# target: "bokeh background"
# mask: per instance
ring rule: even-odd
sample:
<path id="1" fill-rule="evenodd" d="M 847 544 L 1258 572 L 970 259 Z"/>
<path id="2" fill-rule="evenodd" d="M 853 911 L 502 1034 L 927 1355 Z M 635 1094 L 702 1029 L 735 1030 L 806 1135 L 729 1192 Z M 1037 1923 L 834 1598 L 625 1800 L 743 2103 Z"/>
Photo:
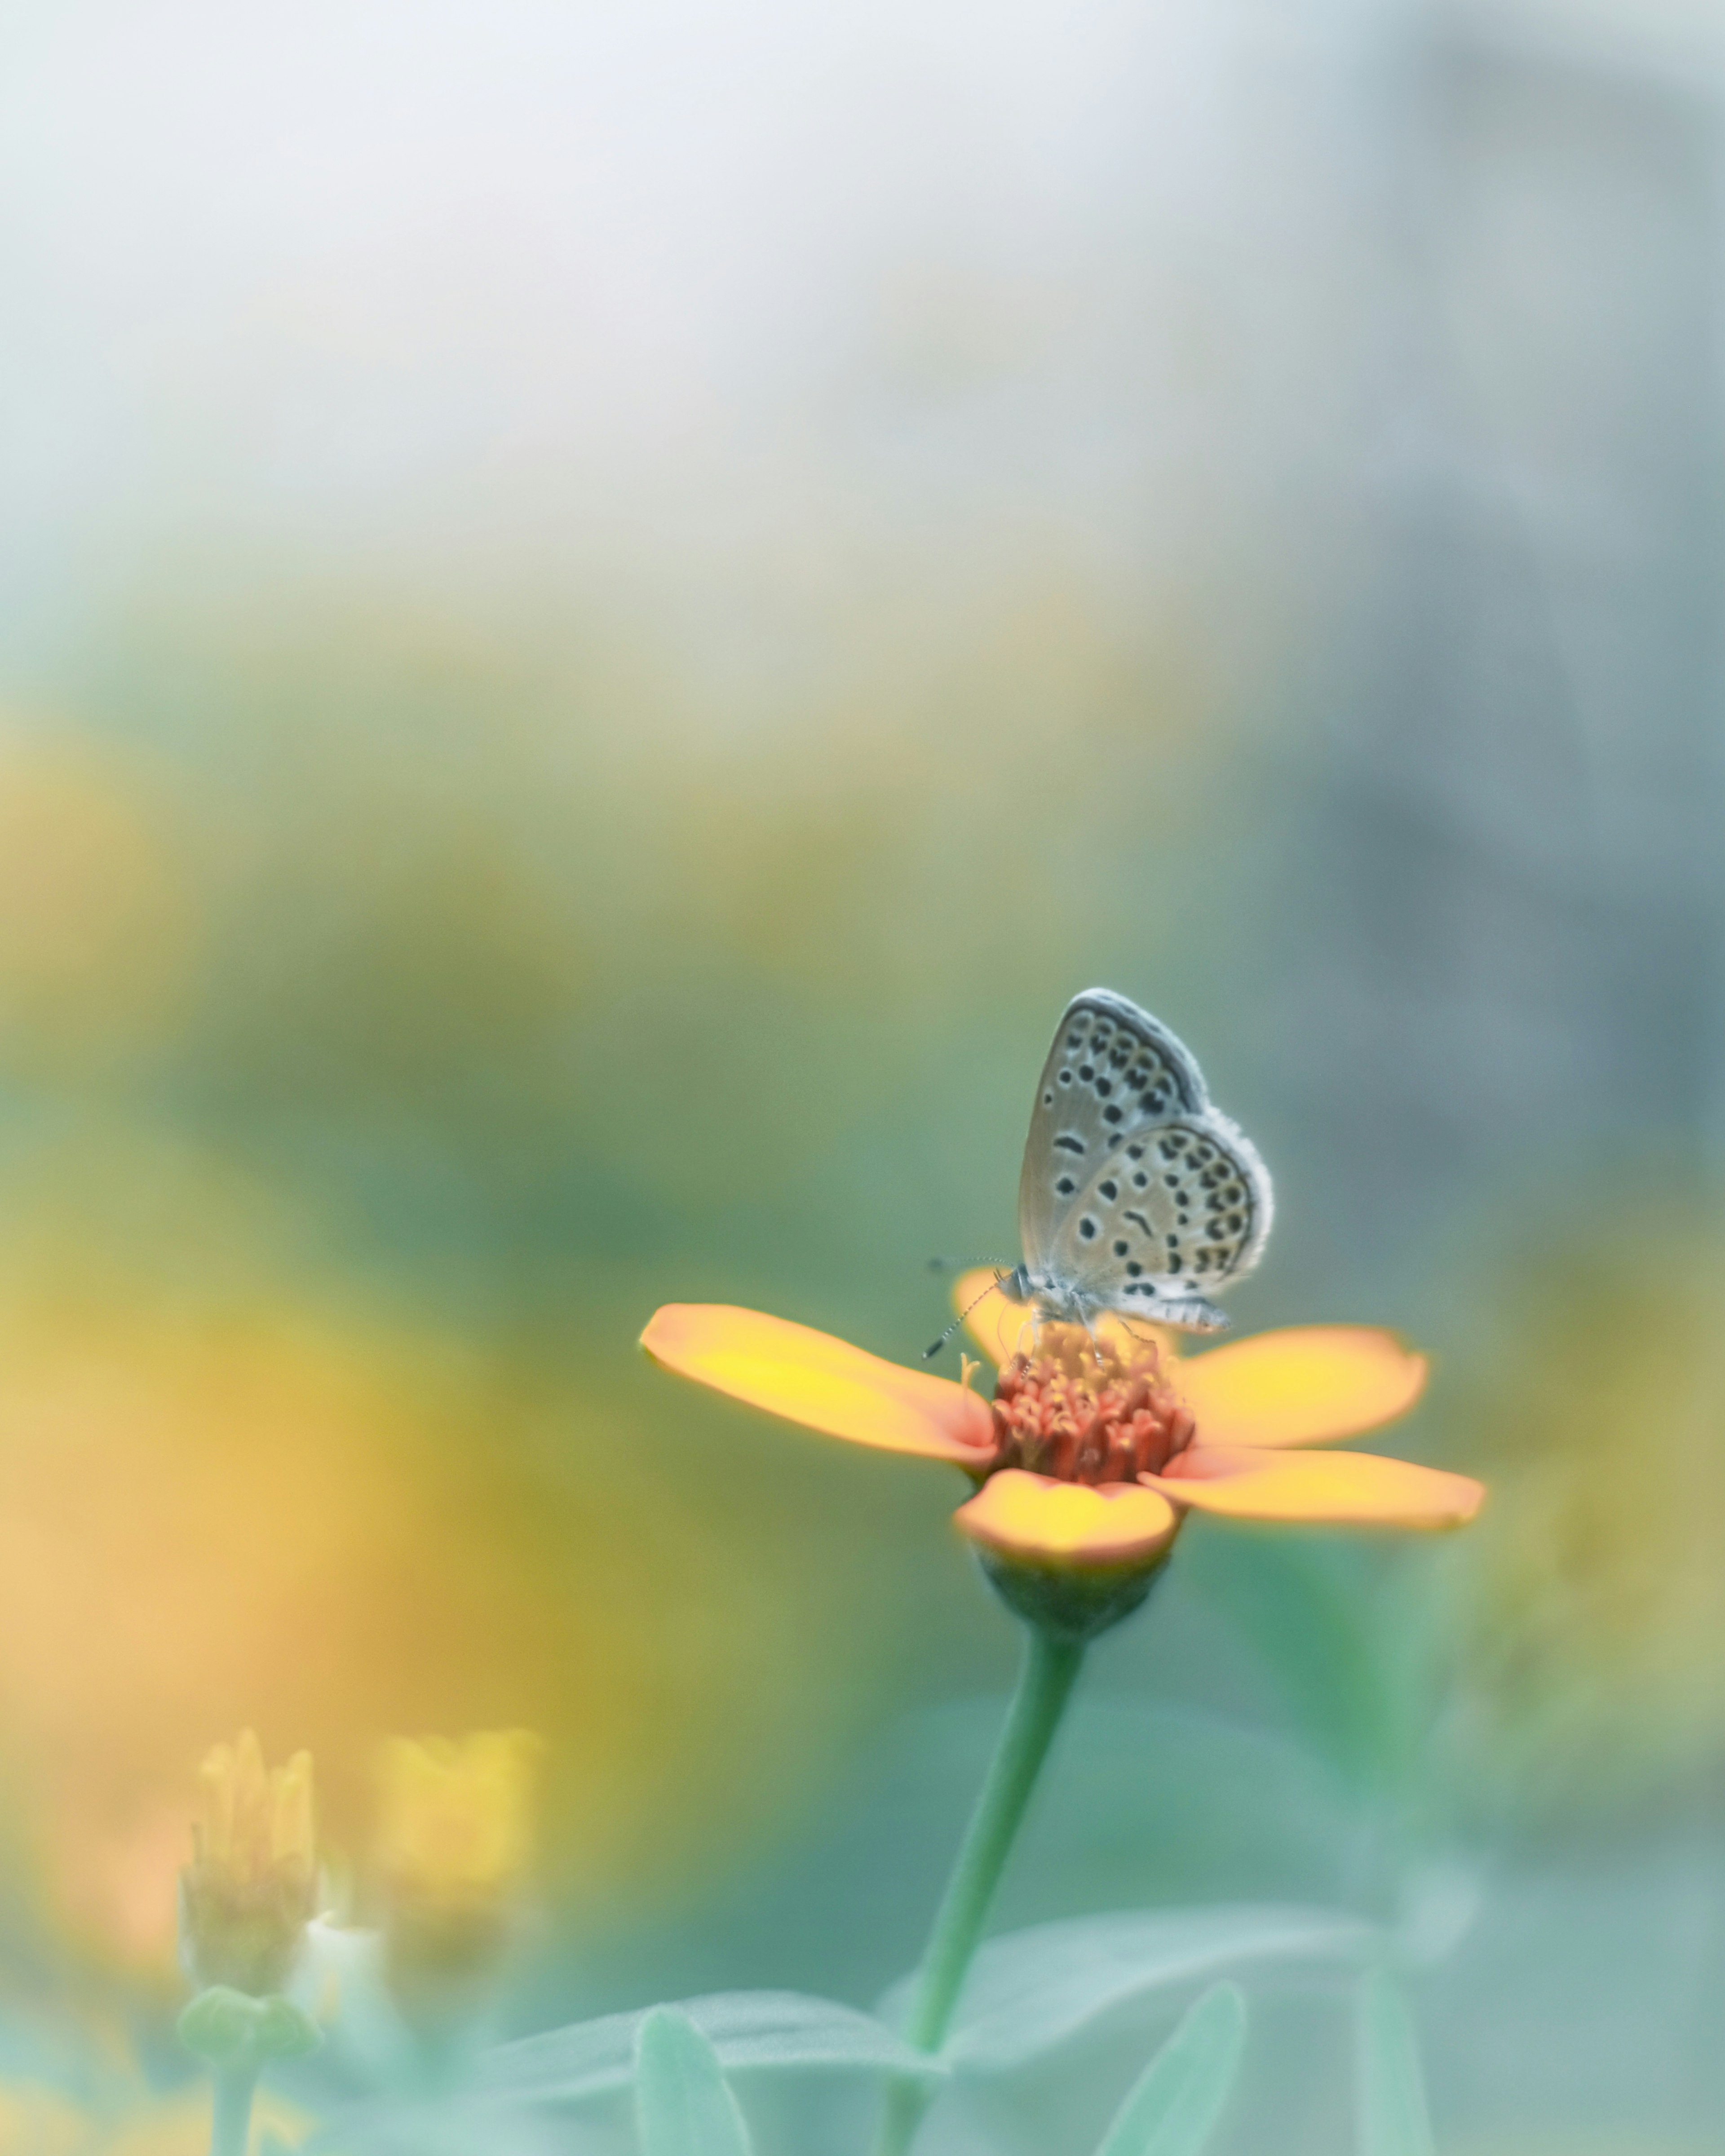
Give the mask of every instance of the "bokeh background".
<path id="1" fill-rule="evenodd" d="M 359 1866 L 380 1736 L 527 1724 L 548 1738 L 541 1922 L 516 2025 L 735 1984 L 799 1985 L 865 2002 L 911 1962 L 1013 1662 L 1014 1638 L 950 1533 L 940 1472 L 840 1451 L 675 1387 L 632 1343 L 660 1300 L 748 1301 L 913 1358 L 943 1317 L 928 1255 L 1012 1255 L 1018 1152 L 1036 1068 L 1064 999 L 1101 980 L 1166 1017 L 1272 1163 L 1281 1214 L 1240 1323 L 1357 1318 L 1402 1326 L 1439 1358 L 1409 1450 L 1490 1477 L 1491 1510 L 1467 1538 L 1394 1550 L 1190 1532 L 1153 1611 L 1104 1645 L 1001 1918 L 1207 1897 L 1322 1899 L 1399 1917 L 1430 1947 L 1417 1988 L 1440 2144 L 1467 2156 L 1690 2156 L 1725 2134 L 1725 727 L 1722 727 L 1725 33 L 1706 0 L 1323 0 L 738 4 L 70 0 L 9 12 L 0 69 L 0 1975 L 31 2010 L 142 2020 L 172 2007 L 173 1891 L 199 1755 L 242 1723 L 316 1755 L 328 1840 Z M 1345 2018 L 1322 1995 L 1272 1999 L 1231 2150 L 1345 2146 Z M 978 2147 L 1045 2148 L 1028 2097 L 978 2128 Z"/>

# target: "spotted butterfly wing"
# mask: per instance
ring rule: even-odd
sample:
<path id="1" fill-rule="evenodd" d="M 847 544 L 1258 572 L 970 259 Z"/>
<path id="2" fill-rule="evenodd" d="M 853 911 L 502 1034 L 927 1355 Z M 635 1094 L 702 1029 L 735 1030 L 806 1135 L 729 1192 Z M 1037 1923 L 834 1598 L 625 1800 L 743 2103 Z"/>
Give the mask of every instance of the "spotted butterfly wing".
<path id="1" fill-rule="evenodd" d="M 1243 1276 L 1257 1261 L 1271 1225 L 1271 1181 L 1255 1149 L 1232 1122 L 1211 1106 L 1195 1060 L 1167 1028 L 1121 996 L 1097 988 L 1076 997 L 1063 1015 L 1038 1086 L 1021 1175 L 1019 1207 L 1026 1286 L 1043 1314 L 1060 1317 L 1110 1310 L 1208 1331 L 1226 1322 L 1207 1295 Z"/>

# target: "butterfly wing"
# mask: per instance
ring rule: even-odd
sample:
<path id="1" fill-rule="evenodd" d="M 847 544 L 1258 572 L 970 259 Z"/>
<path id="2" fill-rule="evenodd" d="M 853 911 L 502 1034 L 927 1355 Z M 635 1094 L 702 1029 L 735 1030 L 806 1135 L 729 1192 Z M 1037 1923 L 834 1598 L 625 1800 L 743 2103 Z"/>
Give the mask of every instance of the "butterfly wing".
<path id="1" fill-rule="evenodd" d="M 1047 1270 L 1060 1233 L 1079 1194 L 1119 1138 L 1176 1116 L 1201 1114 L 1208 1101 L 1196 1061 L 1170 1031 L 1127 999 L 1105 989 L 1091 989 L 1073 998 L 1061 1019 L 1039 1081 L 1025 1149 L 1019 1190 L 1019 1227 L 1024 1261 L 1033 1274 Z"/>
<path id="2" fill-rule="evenodd" d="M 1272 1208 L 1269 1176 L 1252 1145 L 1227 1118 L 1209 1108 L 1132 1132 L 1113 1147 L 1070 1204 L 1057 1228 L 1045 1270 L 1091 1306 L 1209 1331 L 1226 1322 L 1206 1296 L 1243 1276 L 1255 1264 L 1267 1235 Z"/>
<path id="3" fill-rule="evenodd" d="M 1122 997 L 1101 988 L 1076 996 L 1064 1014 L 1039 1082 L 1019 1184 L 1020 1234 L 1028 1271 L 1075 1291 L 1092 1306 L 1209 1327 L 1223 1322 L 1204 1293 L 1243 1276 L 1260 1256 L 1271 1224 L 1271 1195 L 1268 1173 L 1245 1135 L 1211 1106 L 1195 1059 L 1166 1027 Z"/>

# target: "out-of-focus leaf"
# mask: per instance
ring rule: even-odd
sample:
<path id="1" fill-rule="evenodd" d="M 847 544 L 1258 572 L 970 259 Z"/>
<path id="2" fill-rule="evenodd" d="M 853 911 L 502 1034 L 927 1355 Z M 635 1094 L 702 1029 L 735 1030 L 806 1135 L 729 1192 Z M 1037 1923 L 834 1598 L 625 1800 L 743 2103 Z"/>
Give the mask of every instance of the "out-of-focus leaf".
<path id="1" fill-rule="evenodd" d="M 1236 2076 L 1244 2046 L 1246 2018 L 1244 1999 L 1232 1984 L 1214 1985 L 1190 2010 L 1131 2091 L 1098 2148 L 1096 2156 L 1199 2156 L 1214 2130 Z"/>
<path id="2" fill-rule="evenodd" d="M 1312 1539 L 1219 1534 L 1198 1537 L 1183 1559 L 1204 1594 L 1227 1614 L 1271 1671 L 1308 1736 L 1356 1786 L 1381 1788 L 1394 1778 L 1407 1752 L 1410 1725 L 1425 1726 L 1395 1665 L 1412 1615 L 1404 1596 L 1393 1600 L 1391 1618 L 1383 1616 L 1389 1594 L 1369 1549 L 1326 1546 Z"/>
<path id="3" fill-rule="evenodd" d="M 752 2156 L 747 2129 L 713 2046 L 687 2015 L 673 2008 L 661 2007 L 649 2013 L 640 2025 L 636 2039 L 636 2112 L 642 2156 Z"/>
<path id="4" fill-rule="evenodd" d="M 1359 2156 L 1434 2156 L 1435 2146 L 1426 2100 L 1416 2034 L 1404 1994 L 1394 1979 L 1384 1972 L 1369 1974 L 1360 1986 L 1357 2012 L 1357 2056 Z"/>
<path id="5" fill-rule="evenodd" d="M 457 2097 L 436 2102 L 398 2099 L 369 2103 L 331 2119 L 303 2146 L 300 2156 L 582 2156 L 584 2150 L 614 2148 L 614 2140 L 572 2135 L 567 2121 L 556 2123 L 501 2104 Z"/>
<path id="6" fill-rule="evenodd" d="M 680 2010 L 713 2047 L 726 2072 L 780 2069 L 825 2069 L 938 2076 L 943 2070 L 870 2016 L 834 2002 L 798 1994 L 741 1992 L 712 1994 L 680 2002 Z M 488 2094 L 525 2102 L 570 2102 L 625 2087 L 634 2076 L 635 2046 L 644 2014 L 632 2012 L 578 2024 L 495 2048 L 480 2056 L 474 2085 Z"/>
<path id="7" fill-rule="evenodd" d="M 1415 1868 L 1410 1866 L 1404 1880 L 1401 1901 L 1394 1927 L 1394 1964 L 1403 1969 L 1440 1963 L 1451 1956 L 1478 1922 L 1485 1900 L 1485 1878 L 1479 1867 L 1457 1859 L 1433 1858 Z"/>
<path id="8" fill-rule="evenodd" d="M 986 1943 L 978 1953 L 958 2004 L 953 2032 L 941 2056 L 952 2070 L 983 2073 L 1004 2070 L 1045 2052 L 1111 2009 L 1143 1994 L 1264 1958 L 1349 1960 L 1365 1952 L 1377 1934 L 1361 1920 L 1319 1908 L 1270 1905 L 1233 1905 L 1185 1912 L 1118 1912 L 1035 1927 Z M 882 2019 L 891 2022 L 902 2011 L 911 1979 L 895 1986 L 880 2006 Z"/>

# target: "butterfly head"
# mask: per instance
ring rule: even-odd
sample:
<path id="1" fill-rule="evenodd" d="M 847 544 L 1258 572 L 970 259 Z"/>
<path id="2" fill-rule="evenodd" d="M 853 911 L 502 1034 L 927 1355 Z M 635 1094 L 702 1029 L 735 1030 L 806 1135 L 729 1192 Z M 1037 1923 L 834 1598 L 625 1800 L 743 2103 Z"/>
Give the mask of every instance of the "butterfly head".
<path id="1" fill-rule="evenodd" d="M 1031 1303 L 1036 1300 L 1037 1286 L 1025 1265 L 1020 1264 L 999 1277 L 996 1284 L 999 1291 L 1009 1301 L 1020 1304 Z"/>
<path id="2" fill-rule="evenodd" d="M 1104 1314 L 1121 1310 L 1123 1299 L 1113 1292 L 1092 1293 L 1050 1272 L 1037 1272 L 1021 1264 L 996 1282 L 997 1290 L 1009 1301 L 1029 1306 L 1037 1328 L 1050 1325 L 1079 1327 L 1091 1332 Z M 1212 1332 L 1226 1327 L 1229 1317 L 1218 1306 L 1177 1281 L 1145 1284 L 1146 1301 L 1129 1305 L 1130 1315 L 1186 1331 Z"/>

